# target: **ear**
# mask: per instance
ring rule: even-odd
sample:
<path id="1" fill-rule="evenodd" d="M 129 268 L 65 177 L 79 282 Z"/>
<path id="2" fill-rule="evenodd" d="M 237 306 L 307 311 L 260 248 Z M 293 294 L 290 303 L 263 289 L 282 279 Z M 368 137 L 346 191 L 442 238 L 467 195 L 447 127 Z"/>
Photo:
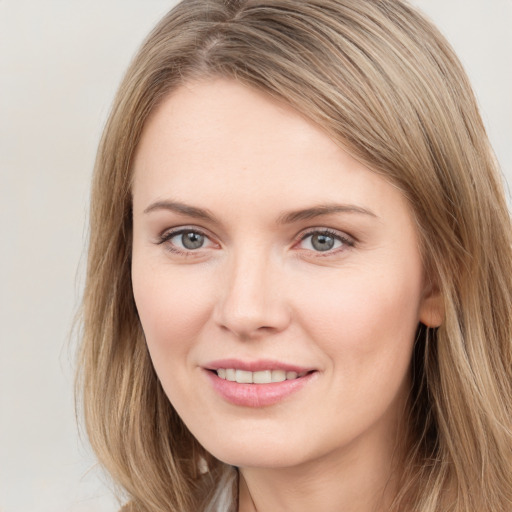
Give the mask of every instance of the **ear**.
<path id="1" fill-rule="evenodd" d="M 443 298 L 438 285 L 428 281 L 425 285 L 419 312 L 419 321 L 427 327 L 433 328 L 438 327 L 442 324 L 444 317 L 444 309 Z"/>

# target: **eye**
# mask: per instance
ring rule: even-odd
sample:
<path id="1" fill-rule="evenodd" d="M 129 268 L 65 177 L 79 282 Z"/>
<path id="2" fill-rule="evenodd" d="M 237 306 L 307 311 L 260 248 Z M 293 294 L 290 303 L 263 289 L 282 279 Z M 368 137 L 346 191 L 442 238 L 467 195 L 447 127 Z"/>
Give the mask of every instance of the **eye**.
<path id="1" fill-rule="evenodd" d="M 172 237 L 170 241 L 176 245 L 180 245 L 184 248 L 189 250 L 193 250 L 201 248 L 205 242 L 205 236 L 199 233 L 191 231 L 188 231 Z"/>
<path id="2" fill-rule="evenodd" d="M 317 230 L 308 232 L 301 237 L 298 245 L 299 248 L 318 252 L 333 252 L 345 246 L 351 247 L 355 244 L 351 239 L 337 232 L 325 229 L 321 230 Z"/>
<path id="3" fill-rule="evenodd" d="M 200 231 L 195 229 L 187 228 L 181 228 L 181 229 L 165 232 L 161 237 L 159 241 L 160 244 L 166 244 L 171 252 L 183 253 L 213 246 L 215 245 L 210 239 L 210 238 Z"/>

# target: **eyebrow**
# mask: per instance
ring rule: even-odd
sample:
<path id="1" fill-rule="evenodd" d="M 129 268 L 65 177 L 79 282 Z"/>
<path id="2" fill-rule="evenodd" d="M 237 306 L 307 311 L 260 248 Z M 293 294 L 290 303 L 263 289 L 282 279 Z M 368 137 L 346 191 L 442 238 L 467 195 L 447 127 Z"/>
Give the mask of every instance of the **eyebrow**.
<path id="1" fill-rule="evenodd" d="M 308 220 L 322 216 L 339 213 L 353 213 L 366 215 L 377 218 L 377 215 L 368 209 L 354 205 L 344 204 L 328 204 L 324 205 L 320 205 L 309 208 L 284 213 L 280 215 L 277 222 L 280 224 L 285 224 L 294 223 L 299 221 Z"/>
<path id="2" fill-rule="evenodd" d="M 208 210 L 188 205 L 183 203 L 172 201 L 158 201 L 153 203 L 144 210 L 144 215 L 156 210 L 167 210 L 175 212 L 179 214 L 188 216 L 199 219 L 215 222 L 216 220 L 215 216 Z"/>
<path id="3" fill-rule="evenodd" d="M 370 210 L 359 206 L 347 204 L 328 204 L 324 205 L 319 205 L 309 208 L 286 212 L 281 213 L 277 220 L 277 224 L 290 224 L 304 220 L 308 220 L 322 216 L 339 213 L 361 214 L 377 218 L 379 217 Z M 168 210 L 183 215 L 216 223 L 218 223 L 217 219 L 209 210 L 200 208 L 183 203 L 174 201 L 158 201 L 148 206 L 144 211 L 144 215 L 157 210 Z"/>

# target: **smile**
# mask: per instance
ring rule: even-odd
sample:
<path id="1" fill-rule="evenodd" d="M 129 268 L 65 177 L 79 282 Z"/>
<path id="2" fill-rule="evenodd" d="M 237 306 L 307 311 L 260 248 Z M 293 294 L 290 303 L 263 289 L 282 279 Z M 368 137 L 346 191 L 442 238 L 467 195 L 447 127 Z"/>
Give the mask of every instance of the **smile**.
<path id="1" fill-rule="evenodd" d="M 220 368 L 216 370 L 216 372 L 219 378 L 242 384 L 266 384 L 282 382 L 286 380 L 294 380 L 304 376 L 308 372 L 303 372 L 299 373 L 294 371 L 279 370 L 281 369 L 273 370 L 252 371 L 230 368 Z"/>
<path id="2" fill-rule="evenodd" d="M 255 408 L 267 407 L 290 399 L 296 394 L 316 381 L 319 373 L 316 369 L 306 368 L 275 361 L 264 360 L 249 362 L 233 359 L 226 359 L 210 363 L 203 368 L 214 391 L 224 400 L 236 406 Z"/>

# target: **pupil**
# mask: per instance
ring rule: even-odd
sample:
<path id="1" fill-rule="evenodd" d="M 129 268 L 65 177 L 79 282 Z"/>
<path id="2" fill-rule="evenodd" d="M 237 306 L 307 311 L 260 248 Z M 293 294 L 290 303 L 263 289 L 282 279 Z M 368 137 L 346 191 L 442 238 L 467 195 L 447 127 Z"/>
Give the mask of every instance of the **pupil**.
<path id="1" fill-rule="evenodd" d="M 326 251 L 332 249 L 335 241 L 333 237 L 328 235 L 322 234 L 317 234 L 312 236 L 312 242 L 311 240 L 312 245 L 316 250 L 321 251 Z"/>
<path id="2" fill-rule="evenodd" d="M 204 241 L 204 236 L 198 233 L 192 232 L 187 232 L 182 235 L 182 242 L 184 247 L 188 249 L 195 249 L 199 248 L 203 245 Z"/>

